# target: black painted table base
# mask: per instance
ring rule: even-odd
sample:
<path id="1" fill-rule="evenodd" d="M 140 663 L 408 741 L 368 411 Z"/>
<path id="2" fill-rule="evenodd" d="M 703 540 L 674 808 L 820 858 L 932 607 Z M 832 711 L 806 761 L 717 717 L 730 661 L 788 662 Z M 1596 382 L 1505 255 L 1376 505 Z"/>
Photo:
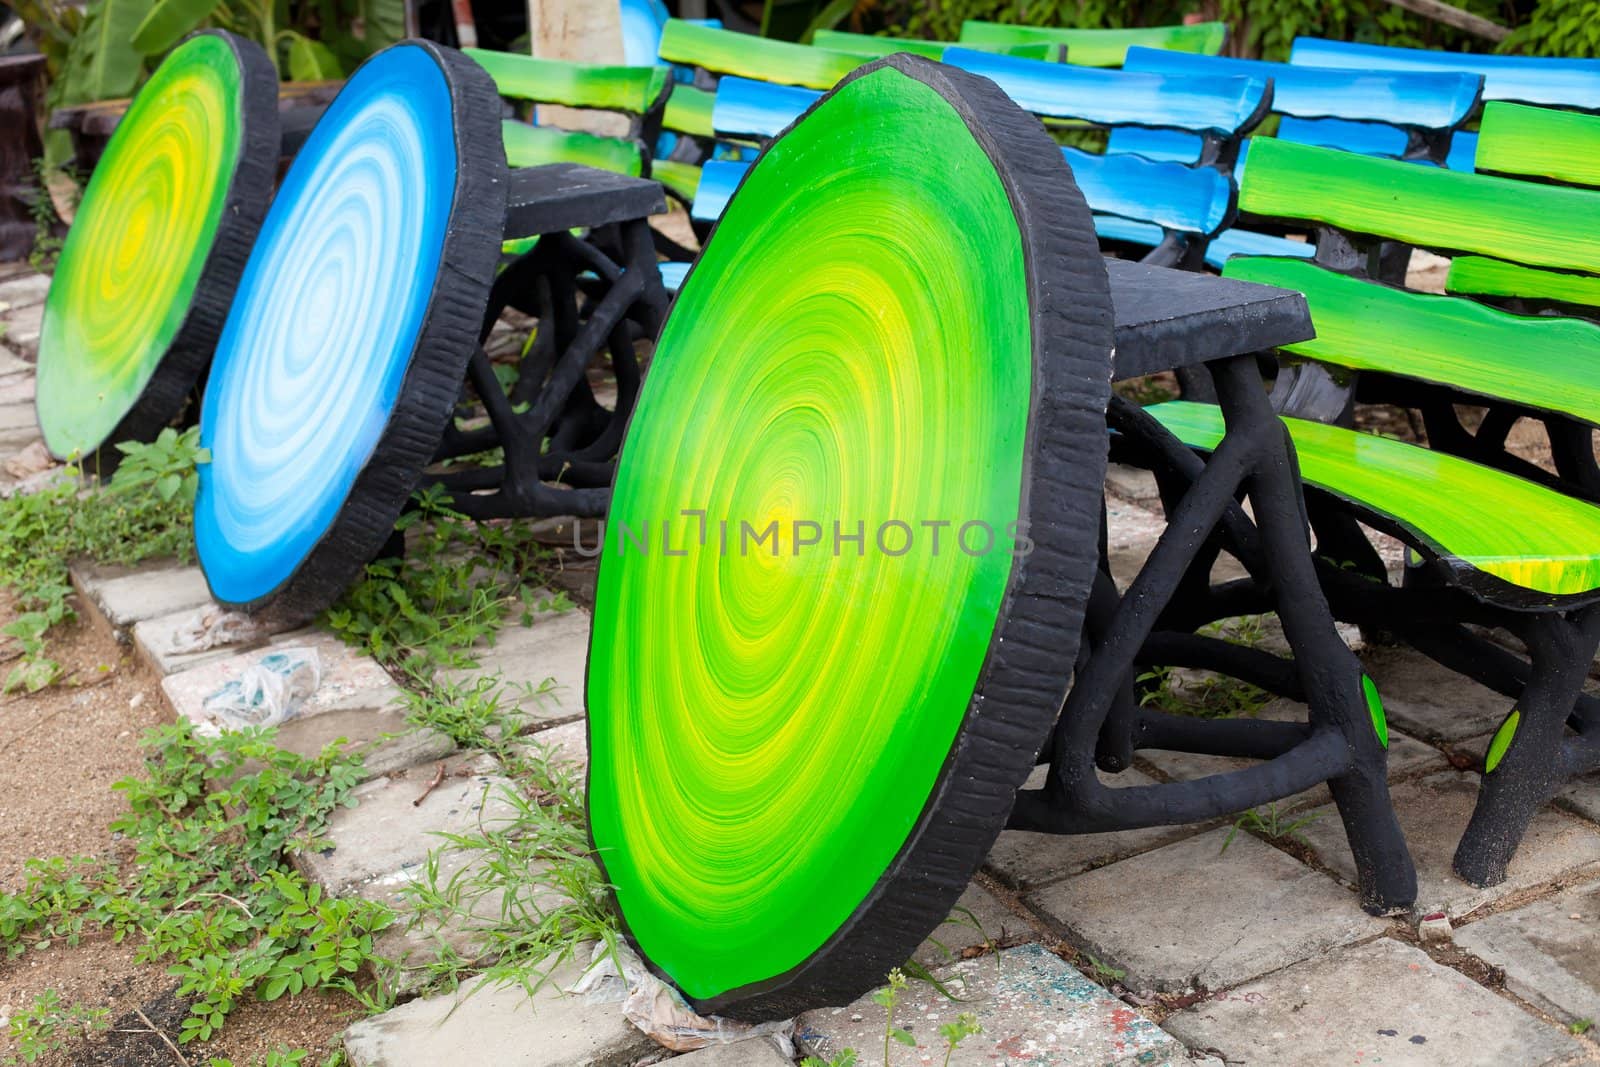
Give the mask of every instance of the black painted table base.
<path id="1" fill-rule="evenodd" d="M 568 515 L 591 517 L 605 514 L 617 451 L 641 383 L 640 345 L 654 340 L 669 300 L 660 279 L 648 215 L 665 209 L 660 185 L 567 164 L 558 164 L 513 173 L 506 234 L 539 237 L 537 245 L 505 265 L 494 283 L 458 415 L 485 414 L 483 424 L 465 428 L 453 421 L 435 457 L 437 468 L 422 479 L 450 492 L 450 507 L 474 519 Z M 483 343 L 507 307 L 537 318 L 535 335 L 519 361 L 517 379 L 508 391 L 500 383 Z M 587 373 L 606 359 L 618 385 L 615 405 L 609 410 L 597 400 Z M 451 461 L 500 447 L 504 460 L 491 466 L 452 465 Z"/>
<path id="2" fill-rule="evenodd" d="M 1256 353 L 1309 336 L 1309 318 L 1300 295 L 1113 260 L 1109 265 L 1117 320 L 1117 379 L 1204 364 L 1215 381 L 1227 432 L 1207 461 L 1178 441 L 1136 405 L 1114 397 L 1107 417 L 1116 434 L 1113 454 L 1155 470 L 1169 524 L 1126 594 L 1119 595 L 1103 557 L 1072 687 L 1059 723 L 1041 757 L 1051 765 L 1044 789 L 1019 792 L 1010 825 L 1035 832 L 1090 833 L 1198 821 L 1232 815 L 1328 783 L 1355 855 L 1363 906 L 1376 914 L 1402 910 L 1416 898 L 1415 871 L 1389 799 L 1385 752 L 1366 704 L 1360 663 L 1340 638 L 1314 563 L 1292 443 L 1268 400 Z M 1229 675 L 1308 704 L 1306 724 L 1243 719 L 1201 720 L 1140 706 L 1135 679 L 1152 666 L 1193 667 Z M 1122 771 L 1141 747 L 1259 759 L 1255 766 L 1189 781 L 1128 788 L 1106 787 L 1095 770 Z M 1281 657 L 1193 632 L 1216 617 L 1276 610 L 1293 656 Z M 1253 594 L 1232 604 L 1211 598 L 1210 567 L 1225 546 L 1251 573 Z M 1240 505 L 1248 497 L 1255 520 Z"/>

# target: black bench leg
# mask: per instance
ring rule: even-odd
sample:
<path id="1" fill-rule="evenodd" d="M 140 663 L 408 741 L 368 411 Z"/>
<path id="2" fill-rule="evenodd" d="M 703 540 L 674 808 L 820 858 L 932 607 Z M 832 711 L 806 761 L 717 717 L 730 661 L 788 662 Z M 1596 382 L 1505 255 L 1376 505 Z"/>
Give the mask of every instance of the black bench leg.
<path id="1" fill-rule="evenodd" d="M 1302 677 L 1313 731 L 1332 727 L 1342 736 L 1349 750 L 1349 769 L 1328 781 L 1354 857 L 1363 908 L 1377 915 L 1408 907 L 1416 898 L 1416 874 L 1388 793 L 1385 743 L 1379 737 L 1363 689 L 1361 664 L 1339 636 L 1316 573 L 1307 532 L 1308 524 L 1293 447 L 1286 428 L 1279 427 L 1283 447 L 1263 459 L 1250 484 L 1264 553 L 1271 561 L 1283 594 L 1278 597 L 1279 616 Z M 1213 366 L 1220 397 L 1231 409 L 1252 418 L 1277 418 L 1271 411 L 1253 362 L 1236 358 Z"/>
<path id="2" fill-rule="evenodd" d="M 1531 652 L 1532 674 L 1516 706 L 1496 732 L 1488 749 L 1478 802 L 1453 859 L 1455 872 L 1472 885 L 1487 886 L 1503 882 L 1511 859 L 1536 812 L 1574 775 L 1592 767 L 1594 738 L 1566 738 L 1566 728 L 1600 641 L 1592 608 L 1577 622 L 1558 615 L 1534 616 L 1523 634 Z"/>

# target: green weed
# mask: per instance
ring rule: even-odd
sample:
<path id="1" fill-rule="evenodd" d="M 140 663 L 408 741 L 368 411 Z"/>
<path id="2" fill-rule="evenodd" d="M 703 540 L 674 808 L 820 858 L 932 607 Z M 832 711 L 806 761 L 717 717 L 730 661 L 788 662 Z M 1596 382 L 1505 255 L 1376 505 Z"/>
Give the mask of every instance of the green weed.
<path id="1" fill-rule="evenodd" d="M 109 827 L 133 843 L 133 855 L 125 866 L 84 856 L 29 860 L 20 892 L 0 895 L 0 951 L 12 956 L 49 947 L 57 938 L 74 945 L 88 931 L 103 931 L 115 941 L 137 937 L 136 962 L 170 961 L 168 972 L 180 980 L 179 995 L 191 998 L 190 1012 L 180 1028 L 179 1041 L 210 1040 L 242 998 L 273 1000 L 312 989 L 346 991 L 370 1008 L 382 1008 L 386 994 L 357 977 L 373 957 L 372 938 L 394 920 L 388 908 L 365 900 L 328 898 L 291 868 L 289 855 L 315 846 L 327 819 L 347 798 L 360 777 L 360 762 L 334 746 L 309 759 L 276 747 L 271 729 L 228 732 L 215 739 L 199 737 L 186 721 L 147 732 L 144 774 L 117 782 L 130 808 Z"/>
<path id="2" fill-rule="evenodd" d="M 527 523 L 476 523 L 449 508 L 447 493 L 437 485 L 415 494 L 415 505 L 395 525 L 407 545 L 404 557 L 378 559 L 367 566 L 362 576 L 325 615 L 325 623 L 344 639 L 405 672 L 430 674 L 439 668 L 473 666 L 472 646 L 491 640 L 514 611 L 526 626 L 536 612 L 571 606 L 564 596 L 543 593 L 539 580 L 551 572 L 551 553 L 532 538 Z"/>
<path id="3" fill-rule="evenodd" d="M 1321 817 L 1321 812 L 1313 811 L 1297 817 L 1280 812 L 1276 801 L 1263 808 L 1254 809 L 1241 814 L 1230 829 L 1218 853 L 1225 852 L 1241 828 L 1273 840 L 1293 840 L 1305 845 L 1309 843 L 1301 831 Z"/>
<path id="4" fill-rule="evenodd" d="M 0 501 L 0 583 L 14 595 L 19 615 L 0 632 L 13 639 L 15 664 L 8 671 L 0 691 L 36 691 L 60 679 L 62 667 L 49 655 L 48 634 L 57 626 L 76 617 L 69 603 L 71 588 L 68 567 L 73 559 L 88 558 L 103 563 L 132 563 L 152 557 L 173 556 L 186 560 L 191 556 L 190 513 L 198 478 L 196 466 L 210 458 L 198 443 L 198 427 L 180 433 L 168 427 L 150 444 L 120 444 L 123 462 L 107 484 L 98 484 L 70 466 L 65 477 L 36 493 L 15 495 Z"/>
<path id="5" fill-rule="evenodd" d="M 45 1056 L 66 1051 L 74 1045 L 103 1031 L 108 1027 L 109 1009 L 91 1008 L 79 1003 L 63 1005 L 56 990 L 46 989 L 36 997 L 32 1004 L 12 1017 L 7 1026 L 7 1032 L 16 1045 L 16 1052 L 7 1055 L 0 1063 L 6 1067 L 37 1062 Z"/>

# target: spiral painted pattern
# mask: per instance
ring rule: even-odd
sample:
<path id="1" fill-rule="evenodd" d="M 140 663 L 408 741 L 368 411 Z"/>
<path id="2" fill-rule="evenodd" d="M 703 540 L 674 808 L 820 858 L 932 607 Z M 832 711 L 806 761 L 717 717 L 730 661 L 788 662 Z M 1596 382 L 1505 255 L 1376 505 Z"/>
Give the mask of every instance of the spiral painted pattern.
<path id="1" fill-rule="evenodd" d="M 218 347 L 202 412 L 202 443 L 212 450 L 212 463 L 202 467 L 195 519 L 198 553 L 215 596 L 230 603 L 248 603 L 270 594 L 291 576 L 334 520 L 389 419 L 429 307 L 455 190 L 456 147 L 449 86 L 436 61 L 420 46 L 387 49 L 361 67 L 331 105 L 297 156 L 262 227 Z"/>
<path id="2" fill-rule="evenodd" d="M 36 404 L 45 442 L 55 456 L 88 455 L 100 447 L 135 403 L 183 324 L 213 244 L 241 147 L 242 77 L 237 57 L 223 38 L 202 34 L 175 49 L 135 97 L 92 175 L 61 253 L 44 311 L 39 351 Z"/>
<path id="3" fill-rule="evenodd" d="M 673 306 L 620 459 L 597 590 L 588 684 L 592 758 L 589 801 L 593 836 L 634 941 L 686 994 L 701 1001 L 770 980 L 801 964 L 850 919 L 906 843 L 968 713 L 1014 562 L 1005 529 L 1019 514 L 1031 386 L 1031 336 L 1019 226 L 994 166 L 953 107 L 929 86 L 887 67 L 847 83 L 765 153 L 736 194 Z M 992 550 L 968 552 L 957 543 L 961 526 L 977 521 L 996 531 Z M 779 523 L 778 552 L 743 536 Z"/>

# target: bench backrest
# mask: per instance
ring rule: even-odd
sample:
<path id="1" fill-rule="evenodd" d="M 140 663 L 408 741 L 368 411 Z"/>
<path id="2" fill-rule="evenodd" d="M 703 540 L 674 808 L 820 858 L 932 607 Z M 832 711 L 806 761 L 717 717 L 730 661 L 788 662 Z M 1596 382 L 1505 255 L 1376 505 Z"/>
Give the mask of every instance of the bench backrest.
<path id="1" fill-rule="evenodd" d="M 1484 100 L 1504 100 L 1588 110 L 1600 110 L 1600 60 L 1491 55 L 1439 51 L 1364 44 L 1300 37 L 1292 45 L 1290 61 L 1291 65 L 1365 70 L 1462 71 L 1484 77 Z"/>
<path id="2" fill-rule="evenodd" d="M 1317 223 L 1357 234 L 1370 235 L 1444 253 L 1475 253 L 1546 268 L 1588 272 L 1600 272 L 1600 228 L 1573 223 L 1590 217 L 1600 203 L 1592 192 L 1484 175 L 1466 174 L 1261 137 L 1253 141 L 1241 181 L 1239 203 L 1243 213 Z"/>
<path id="3" fill-rule="evenodd" d="M 607 110 L 633 115 L 644 115 L 665 105 L 671 74 L 665 67 L 604 65 L 540 58 L 522 54 L 467 48 L 462 51 L 489 72 L 501 97 L 541 104 L 556 104 L 577 108 Z"/>
<path id="4" fill-rule="evenodd" d="M 1133 156 L 1105 156 L 1064 147 L 1063 152 L 1092 211 L 1154 225 L 1158 244 L 1163 232 L 1210 236 L 1231 220 L 1234 208 L 1234 185 L 1226 175 L 1213 168 L 1192 168 L 1177 164 L 1153 162 Z M 727 76 L 720 80 L 713 109 L 713 126 L 718 137 L 759 142 L 777 136 L 823 94 L 812 90 Z M 1084 94 L 1084 105 L 1097 113 L 1067 116 L 1089 120 L 1106 115 L 1103 104 L 1096 94 Z M 1097 84 L 1113 72 L 1078 70 L 1077 74 Z M 695 212 L 697 218 L 706 212 L 697 196 Z"/>
<path id="5" fill-rule="evenodd" d="M 1220 53 L 1227 40 L 1228 28 L 1225 22 L 1215 22 L 1140 28 L 1092 29 L 1037 27 L 968 20 L 963 23 L 959 38 L 962 44 L 1008 47 L 1031 43 L 1051 43 L 1065 45 L 1068 50 L 1068 62 L 1081 66 L 1120 67 L 1129 48 L 1139 46 L 1212 55 Z"/>
<path id="6" fill-rule="evenodd" d="M 946 52 L 944 62 L 995 81 L 1016 103 L 1042 117 L 1077 119 L 1104 126 L 1140 125 L 1231 137 L 1254 128 L 1268 112 L 1272 98 L 1271 80 L 1251 76 L 1196 77 L 1095 69 L 954 48 Z"/>
<path id="7" fill-rule="evenodd" d="M 1290 287 L 1305 294 L 1317 329 L 1317 339 L 1286 348 L 1292 354 L 1352 369 L 1401 376 L 1600 424 L 1600 325 L 1578 319 L 1514 315 L 1462 297 L 1417 293 L 1353 276 L 1347 268 L 1289 259 L 1240 257 L 1226 263 L 1224 276 Z M 1314 223 L 1341 231 L 1356 246 L 1384 239 L 1445 252 L 1472 252 L 1518 263 L 1575 272 L 1600 272 L 1600 231 L 1571 222 L 1600 211 L 1600 194 L 1485 175 L 1472 175 L 1262 138 L 1253 144 L 1243 171 L 1239 205 L 1244 214 Z M 1518 368 L 1538 368 L 1538 374 L 1518 373 Z"/>
<path id="8" fill-rule="evenodd" d="M 950 42 L 870 35 L 819 28 L 813 35 L 811 43 L 815 47 L 869 59 L 905 52 L 941 61 L 945 51 L 952 46 Z M 983 51 L 999 52 L 1026 58 L 1055 62 L 1067 62 L 1067 49 L 1064 45 L 1046 42 L 1029 42 L 1009 45 L 965 44 L 961 46 Z"/>
<path id="9" fill-rule="evenodd" d="M 746 78 L 824 90 L 828 89 L 864 62 L 860 56 L 843 53 L 711 27 L 673 18 L 664 27 L 659 43 L 660 57 L 670 62 L 699 68 L 718 75 L 730 74 Z"/>
<path id="10" fill-rule="evenodd" d="M 1588 187 L 1600 187 L 1600 116 L 1493 101 L 1486 106 L 1477 143 L 1476 163 L 1478 171 Z M 1494 258 L 1470 255 L 1453 258 L 1446 282 L 1447 291 L 1539 304 L 1566 304 L 1588 309 L 1600 307 L 1600 276 L 1543 270 Z"/>
<path id="11" fill-rule="evenodd" d="M 1134 48 L 1129 49 L 1123 70 L 1196 77 L 1251 76 L 1273 81 L 1272 111 L 1298 121 L 1326 119 L 1344 120 L 1341 130 L 1350 139 L 1371 132 L 1372 142 L 1354 150 L 1397 156 L 1424 148 L 1426 140 L 1441 140 L 1477 113 L 1483 80 L 1477 75 L 1446 71 L 1409 71 L 1369 72 L 1291 66 L 1287 64 Z M 1200 160 L 1203 144 L 1193 135 L 1127 129 L 1114 132 L 1107 149 L 1184 162 Z M 1280 125 L 1279 136 L 1298 140 L 1292 121 L 1287 136 Z"/>
<path id="12" fill-rule="evenodd" d="M 1475 164 L 1479 171 L 1544 179 L 1575 185 L 1600 186 L 1600 116 L 1495 101 L 1486 106 L 1480 127 Z"/>

